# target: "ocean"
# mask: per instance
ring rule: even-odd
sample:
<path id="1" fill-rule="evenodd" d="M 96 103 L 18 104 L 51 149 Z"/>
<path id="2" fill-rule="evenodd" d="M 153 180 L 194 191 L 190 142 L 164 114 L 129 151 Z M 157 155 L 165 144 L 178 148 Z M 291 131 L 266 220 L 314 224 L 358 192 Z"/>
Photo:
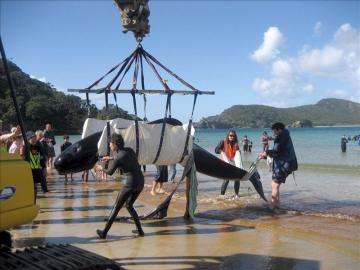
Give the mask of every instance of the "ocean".
<path id="1" fill-rule="evenodd" d="M 360 219 L 360 147 L 357 141 L 349 141 L 346 153 L 342 153 L 340 147 L 340 139 L 344 134 L 351 137 L 360 133 L 360 127 L 320 127 L 316 128 L 289 129 L 298 159 L 299 167 L 294 176 L 289 176 L 285 184 L 281 186 L 281 203 L 284 208 L 299 214 L 327 216 L 346 219 Z M 265 130 L 272 136 L 271 130 L 253 128 L 236 129 L 239 140 L 246 134 L 253 143 L 252 153 L 243 153 L 242 155 L 246 168 L 254 161 L 261 150 L 261 134 Z M 226 134 L 228 130 L 220 129 L 197 129 L 195 135 L 195 142 L 213 154 L 217 144 Z M 199 181 L 199 200 L 215 200 L 220 191 L 222 181 L 211 178 L 210 182 L 207 176 L 200 176 Z M 269 198 L 271 191 L 270 187 L 271 181 L 271 174 L 263 160 L 259 165 L 259 172 L 261 176 L 265 193 Z M 249 191 L 250 184 L 245 182 L 241 186 L 241 193 L 249 203 L 260 203 L 253 191 Z M 56 136 L 56 153 L 58 154 L 62 140 L 62 136 Z M 80 135 L 71 135 L 69 141 L 74 142 L 80 139 Z M 231 182 L 228 187 L 229 199 L 233 190 Z M 179 173 L 182 166 L 178 166 Z"/>

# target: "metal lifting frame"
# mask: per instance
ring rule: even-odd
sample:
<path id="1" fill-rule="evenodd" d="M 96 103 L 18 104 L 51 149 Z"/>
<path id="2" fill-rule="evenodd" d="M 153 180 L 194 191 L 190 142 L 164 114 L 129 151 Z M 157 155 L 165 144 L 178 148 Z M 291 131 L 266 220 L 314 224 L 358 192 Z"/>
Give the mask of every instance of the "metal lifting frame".
<path id="1" fill-rule="evenodd" d="M 188 142 L 190 137 L 193 114 L 198 94 L 199 95 L 214 95 L 215 91 L 200 91 L 184 80 L 162 64 L 154 57 L 149 53 L 143 49 L 142 45 L 139 43 L 136 49 L 126 58 L 120 63 L 111 68 L 108 72 L 85 89 L 68 89 L 69 92 L 85 93 L 88 105 L 90 107 L 89 94 L 105 94 L 105 99 L 106 111 L 108 111 L 108 95 L 113 94 L 116 104 L 117 109 L 118 107 L 116 94 L 131 94 L 133 98 L 134 111 L 135 115 L 136 141 L 136 153 L 138 156 L 139 150 L 139 139 L 137 107 L 135 95 L 139 94 L 144 96 L 144 104 L 145 118 L 146 116 L 146 94 L 158 94 L 167 95 L 166 105 L 164 119 L 162 126 L 160 141 L 158 150 L 155 158 L 153 162 L 154 164 L 158 160 L 162 147 L 166 121 L 165 120 L 167 117 L 171 118 L 171 98 L 173 94 L 186 95 L 194 95 L 194 99 L 192 109 L 191 116 L 189 120 L 187 135 L 182 157 L 179 162 L 182 162 L 187 153 Z M 145 89 L 145 82 L 143 64 L 143 58 L 146 61 L 164 88 L 164 90 L 149 89 Z M 159 66 L 169 74 L 191 90 L 172 90 L 168 85 L 166 80 L 162 78 L 155 65 Z M 132 84 L 132 89 L 120 89 L 121 84 L 125 76 L 134 64 L 134 70 Z M 98 89 L 92 89 L 97 85 L 117 69 L 118 69 L 113 78 L 108 82 L 106 86 Z M 141 89 L 137 89 L 137 85 L 140 70 Z M 108 137 L 110 132 L 109 120 L 107 126 Z"/>

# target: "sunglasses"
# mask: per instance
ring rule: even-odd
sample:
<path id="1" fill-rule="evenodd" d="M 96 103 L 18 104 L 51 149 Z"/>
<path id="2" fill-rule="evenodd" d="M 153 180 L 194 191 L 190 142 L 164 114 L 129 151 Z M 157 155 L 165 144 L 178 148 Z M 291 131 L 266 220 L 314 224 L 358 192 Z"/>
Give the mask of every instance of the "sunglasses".
<path id="1" fill-rule="evenodd" d="M 235 135 L 231 134 L 230 133 L 229 137 L 235 137 Z"/>

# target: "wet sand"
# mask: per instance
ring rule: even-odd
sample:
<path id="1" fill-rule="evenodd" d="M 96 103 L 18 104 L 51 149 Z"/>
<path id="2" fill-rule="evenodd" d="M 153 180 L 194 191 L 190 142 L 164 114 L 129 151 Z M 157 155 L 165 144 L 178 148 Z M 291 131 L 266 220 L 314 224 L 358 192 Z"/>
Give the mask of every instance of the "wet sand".
<path id="1" fill-rule="evenodd" d="M 239 201 L 218 199 L 214 192 L 200 187 L 205 183 L 213 180 L 203 175 L 199 175 L 199 189 L 198 204 L 195 220 L 184 220 L 185 198 L 182 187 L 175 195 L 169 208 L 168 217 L 162 220 L 147 220 L 142 222 L 146 237 L 137 237 L 130 231 L 136 228 L 131 220 L 124 220 L 114 223 L 106 240 L 101 240 L 96 237 L 95 229 L 103 228 L 121 184 L 117 181 L 80 183 L 80 175 L 75 175 L 75 182 L 64 186 L 63 176 L 53 175 L 48 183 L 53 192 L 43 195 L 40 191 L 38 203 L 42 210 L 32 224 L 25 225 L 11 230 L 15 247 L 42 245 L 46 243 L 68 243 L 115 260 L 125 269 L 360 269 L 360 220 L 346 220 L 329 217 L 309 216 L 290 211 L 285 211 L 275 214 L 266 209 L 263 202 L 255 195 L 241 197 Z M 146 187 L 135 204 L 138 214 L 147 213 L 157 206 L 167 195 L 160 195 L 153 197 L 149 193 L 153 173 L 146 173 Z M 118 216 L 129 216 L 126 209 L 122 209 Z M 166 188 L 171 191 L 172 184 L 167 183 Z M 227 190 L 232 191 L 231 182 Z"/>

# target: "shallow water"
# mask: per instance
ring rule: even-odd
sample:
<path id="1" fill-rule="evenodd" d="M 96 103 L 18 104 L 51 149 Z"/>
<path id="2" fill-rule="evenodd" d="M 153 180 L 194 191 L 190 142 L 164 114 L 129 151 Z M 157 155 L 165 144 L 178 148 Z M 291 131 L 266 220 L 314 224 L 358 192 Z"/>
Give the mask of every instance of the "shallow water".
<path id="1" fill-rule="evenodd" d="M 294 129 L 290 130 L 299 163 L 299 169 L 295 173 L 295 182 L 292 176 L 288 177 L 286 184 L 281 186 L 282 207 L 308 215 L 323 215 L 346 219 L 360 218 L 360 148 L 354 140 L 347 144 L 347 153 L 340 152 L 340 139 L 343 134 L 352 135 L 360 134 L 360 127 L 332 127 L 330 128 L 316 128 Z M 227 131 L 219 129 L 196 129 L 196 143 L 214 154 L 214 149 L 217 144 L 225 135 Z M 200 176 L 199 193 L 199 200 L 217 201 L 222 181 L 205 176 Z M 239 139 L 246 134 L 254 142 L 253 153 L 243 153 L 243 159 L 247 168 L 255 159 L 261 148 L 260 139 L 263 129 L 237 129 Z M 259 169 L 266 195 L 270 196 L 271 173 L 267 170 L 265 162 L 261 161 Z M 248 190 L 250 183 L 243 183 L 241 193 L 252 203 L 256 197 L 251 195 L 255 192 Z M 56 150 L 59 154 L 59 148 L 62 142 L 62 138 L 57 136 Z M 80 135 L 74 135 L 69 138 L 73 142 L 80 140 Z M 229 197 L 233 190 L 231 182 L 228 187 Z M 178 165 L 179 174 L 183 168 Z M 147 166 L 151 169 L 154 170 L 153 166 Z M 272 132 L 268 130 L 269 135 Z"/>

